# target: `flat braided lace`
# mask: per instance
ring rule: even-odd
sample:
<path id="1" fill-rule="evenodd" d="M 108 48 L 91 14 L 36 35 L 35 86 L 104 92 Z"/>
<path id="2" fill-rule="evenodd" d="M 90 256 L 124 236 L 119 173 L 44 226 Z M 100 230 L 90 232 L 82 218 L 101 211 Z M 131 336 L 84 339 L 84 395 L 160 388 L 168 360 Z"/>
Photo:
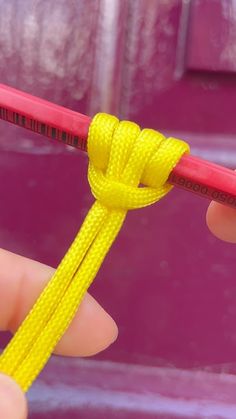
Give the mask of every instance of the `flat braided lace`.
<path id="1" fill-rule="evenodd" d="M 163 135 L 154 130 L 148 129 L 140 130 L 139 126 L 134 123 L 126 121 L 119 122 L 116 117 L 107 114 L 99 113 L 93 119 L 89 130 L 88 143 L 89 166 L 88 177 L 92 192 L 96 200 L 86 217 L 77 236 L 46 287 L 0 357 L 0 371 L 12 377 L 19 384 L 23 391 L 27 391 L 46 363 L 58 342 L 70 324 L 88 288 L 94 279 L 105 257 L 117 235 L 124 221 L 128 210 L 144 207 L 156 202 L 168 193 L 172 187 L 167 181 L 171 172 L 184 153 L 189 152 L 189 147 L 185 142 L 171 138 L 166 139 Z"/>

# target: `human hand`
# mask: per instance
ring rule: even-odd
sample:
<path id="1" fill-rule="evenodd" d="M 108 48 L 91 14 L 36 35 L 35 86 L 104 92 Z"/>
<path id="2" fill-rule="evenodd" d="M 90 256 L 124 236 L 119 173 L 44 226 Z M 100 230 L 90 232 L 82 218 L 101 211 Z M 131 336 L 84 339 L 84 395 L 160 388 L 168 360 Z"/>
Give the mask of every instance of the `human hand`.
<path id="1" fill-rule="evenodd" d="M 1 301 L 0 324 L 0 330 L 10 330 L 14 332 L 26 315 L 39 294 L 42 290 L 53 273 L 53 269 L 41 264 L 13 254 L 0 249 L 0 291 Z M 91 296 L 87 294 L 84 299 L 72 324 L 59 343 L 56 349 L 55 353 L 71 356 L 84 356 L 94 354 L 104 349 L 112 343 L 117 338 L 117 327 L 113 320 Z M 27 409 L 25 397 L 15 382 L 9 378 L 0 374 L 0 410 L 1 414 L 4 419 L 25 419 L 27 415 Z M 213 202 L 209 206 L 207 213 L 207 223 L 209 228 L 213 234 L 222 240 L 234 243 L 236 243 L 236 210 Z"/>
<path id="2" fill-rule="evenodd" d="M 14 332 L 18 327 L 27 314 L 41 292 L 52 275 L 54 270 L 47 266 L 0 249 L 0 295 L 1 299 L 0 318 L 0 330 L 9 330 Z M 117 338 L 117 326 L 113 320 L 96 301 L 91 295 L 87 294 L 80 306 L 76 315 L 69 328 L 57 346 L 55 353 L 68 356 L 89 356 L 101 351 L 111 344 Z M 27 416 L 27 408 L 25 396 L 16 383 L 10 378 L 0 374 L 0 414 L 3 419 L 25 419 Z"/>

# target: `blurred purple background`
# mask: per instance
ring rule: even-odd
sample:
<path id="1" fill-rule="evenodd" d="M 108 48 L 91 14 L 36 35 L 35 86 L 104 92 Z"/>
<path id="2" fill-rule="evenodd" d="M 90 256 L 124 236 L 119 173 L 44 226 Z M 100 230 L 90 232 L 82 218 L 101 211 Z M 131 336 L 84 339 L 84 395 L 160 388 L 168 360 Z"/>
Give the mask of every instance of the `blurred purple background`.
<path id="1" fill-rule="evenodd" d="M 103 265 L 91 292 L 117 321 L 120 333 L 116 343 L 99 356 L 85 360 L 52 359 L 29 394 L 31 418 L 105 418 L 236 418 L 236 377 L 232 374 L 236 373 L 236 306 L 235 251 L 233 245 L 220 242 L 209 233 L 205 224 L 205 213 L 208 203 L 200 198 L 180 190 L 175 190 L 156 206 L 130 213 L 119 237 Z M 100 111 L 106 111 L 188 141 L 194 154 L 234 169 L 236 158 L 236 0 L 230 0 L 27 0 L 0 0 L 0 83 L 4 83 L 91 116 Z M 53 266 L 57 265 L 72 241 L 92 201 L 86 177 L 87 157 L 80 152 L 0 121 L 0 247 L 10 250 Z M 3 334 L 2 345 L 7 340 Z"/>

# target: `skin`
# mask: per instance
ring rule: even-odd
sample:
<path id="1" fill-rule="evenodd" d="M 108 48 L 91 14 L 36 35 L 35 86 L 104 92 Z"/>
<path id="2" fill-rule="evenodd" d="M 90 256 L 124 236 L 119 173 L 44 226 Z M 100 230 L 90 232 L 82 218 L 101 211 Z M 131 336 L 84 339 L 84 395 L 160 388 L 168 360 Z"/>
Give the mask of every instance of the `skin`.
<path id="1" fill-rule="evenodd" d="M 0 250 L 0 293 L 1 297 L 0 330 L 8 330 L 15 331 L 27 313 L 41 291 L 53 273 L 53 269 L 49 267 L 36 262 L 11 253 L 4 250 Z M 108 347 L 116 338 L 118 333 L 116 325 L 114 321 L 96 301 L 93 297 L 87 294 L 84 299 L 73 322 L 59 343 L 55 351 L 58 354 L 70 356 L 87 356 L 92 355 L 101 351 Z M 8 377 L 0 374 L 0 408 L 1 416 L 5 419 L 26 419 L 27 415 L 27 407 L 26 400 L 24 395 L 16 383 Z M 208 209 L 206 217 L 207 224 L 211 232 L 220 239 L 232 243 L 236 243 L 236 211 L 219 204 L 211 203 Z"/>

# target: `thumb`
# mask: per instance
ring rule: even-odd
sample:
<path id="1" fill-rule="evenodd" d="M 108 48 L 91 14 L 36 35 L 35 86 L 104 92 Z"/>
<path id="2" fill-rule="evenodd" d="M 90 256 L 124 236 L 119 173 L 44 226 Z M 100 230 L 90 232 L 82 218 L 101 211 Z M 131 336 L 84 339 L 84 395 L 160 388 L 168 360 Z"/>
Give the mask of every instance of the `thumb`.
<path id="1" fill-rule="evenodd" d="M 0 374 L 0 417 L 6 419 L 26 419 L 27 415 L 27 409 L 25 396 L 19 387 L 12 379 L 7 376 Z"/>

